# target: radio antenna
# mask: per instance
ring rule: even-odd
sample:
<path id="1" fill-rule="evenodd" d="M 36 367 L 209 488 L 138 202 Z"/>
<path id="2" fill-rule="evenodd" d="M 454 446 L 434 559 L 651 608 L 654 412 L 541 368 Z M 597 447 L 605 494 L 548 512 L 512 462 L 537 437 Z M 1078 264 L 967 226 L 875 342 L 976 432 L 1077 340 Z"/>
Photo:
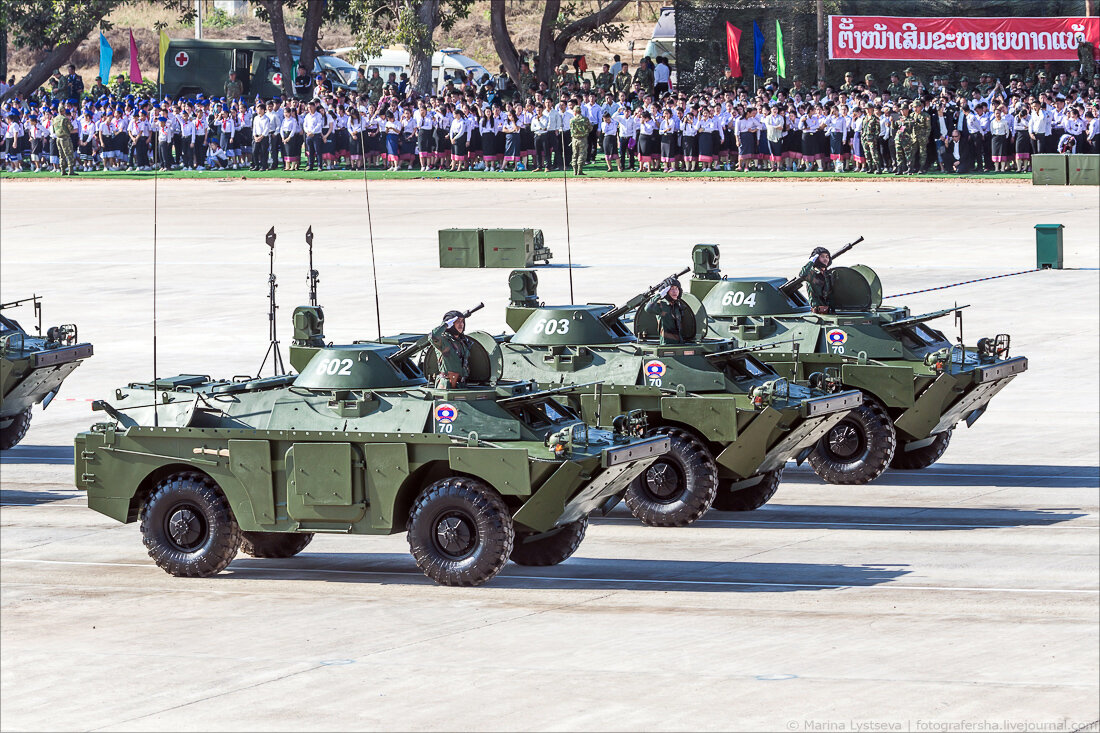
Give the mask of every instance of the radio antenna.
<path id="1" fill-rule="evenodd" d="M 309 256 L 309 268 L 307 277 L 309 282 L 309 302 L 311 306 L 317 306 L 317 285 L 319 281 L 319 273 L 313 266 L 313 235 L 312 228 L 310 225 L 305 235 Z"/>
<path id="2" fill-rule="evenodd" d="M 273 369 L 276 376 L 287 373 L 279 349 L 279 342 L 277 338 L 276 315 L 276 292 L 277 284 L 274 272 L 274 259 L 276 235 L 273 225 L 266 234 L 266 243 L 269 248 L 269 276 L 268 280 L 269 288 L 269 345 L 256 377 L 260 377 L 269 357 L 273 357 Z"/>
<path id="3" fill-rule="evenodd" d="M 568 176 L 565 161 L 565 145 L 564 128 L 561 135 L 562 154 L 561 158 L 562 168 L 562 176 L 564 192 L 565 216 L 566 227 L 567 249 L 568 272 L 570 296 L 569 303 L 575 303 L 572 269 L 571 244 L 571 235 L 569 209 L 568 188 L 567 182 Z"/>
<path id="4" fill-rule="evenodd" d="M 368 176 L 366 167 L 364 163 L 363 170 L 363 174 L 364 190 L 366 202 L 366 212 L 368 224 L 368 230 L 372 276 L 374 291 L 376 314 L 376 322 L 378 338 L 382 338 L 380 315 L 380 304 L 375 257 L 371 211 L 369 196 Z M 360 150 L 364 149 L 364 143 L 363 132 L 360 130 Z"/>
<path id="5" fill-rule="evenodd" d="M 157 394 L 158 364 L 157 317 L 157 245 L 158 223 L 157 219 L 158 207 L 158 188 L 159 174 L 158 167 L 156 157 L 158 152 L 155 148 L 153 152 L 154 168 L 154 200 L 153 223 L 153 250 L 152 273 L 152 349 L 153 383 L 154 428 L 159 426 L 159 401 Z"/>

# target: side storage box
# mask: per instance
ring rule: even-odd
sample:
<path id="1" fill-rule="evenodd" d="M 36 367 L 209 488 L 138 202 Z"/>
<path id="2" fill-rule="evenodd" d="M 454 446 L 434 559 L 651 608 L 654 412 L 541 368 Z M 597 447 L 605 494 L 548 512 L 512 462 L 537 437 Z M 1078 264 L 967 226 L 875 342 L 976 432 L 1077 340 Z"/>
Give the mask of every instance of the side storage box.
<path id="1" fill-rule="evenodd" d="M 1053 154 L 1041 154 L 1032 156 L 1032 185 L 1067 185 L 1067 164 L 1065 155 Z"/>
<path id="2" fill-rule="evenodd" d="M 488 268 L 520 268 L 534 265 L 534 230 L 528 229 L 484 229 L 483 236 L 484 266 Z"/>
<path id="3" fill-rule="evenodd" d="M 441 268 L 478 268 L 483 266 L 484 262 L 482 252 L 482 229 L 446 229 L 438 231 L 439 243 L 439 263 Z"/>
<path id="4" fill-rule="evenodd" d="M 1069 185 L 1100 185 L 1100 155 L 1094 154 L 1076 154 L 1067 156 L 1068 179 Z"/>

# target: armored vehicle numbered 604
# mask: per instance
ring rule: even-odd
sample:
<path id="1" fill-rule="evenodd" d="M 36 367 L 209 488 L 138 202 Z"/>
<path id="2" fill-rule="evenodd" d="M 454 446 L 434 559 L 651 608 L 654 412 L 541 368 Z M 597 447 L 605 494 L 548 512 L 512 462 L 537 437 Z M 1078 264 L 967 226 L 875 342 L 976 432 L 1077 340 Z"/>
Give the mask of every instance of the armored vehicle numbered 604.
<path id="1" fill-rule="evenodd" d="M 830 313 L 815 314 L 797 288 L 800 283 L 779 278 L 723 277 L 718 268 L 718 248 L 714 245 L 697 245 L 693 252 L 695 268 L 689 291 L 701 300 L 706 311 L 708 334 L 760 349 L 760 358 L 789 378 L 835 389 L 857 389 L 863 393 L 863 406 L 831 429 L 808 458 L 817 474 L 831 483 L 863 484 L 875 479 L 888 466 L 898 469 L 923 469 L 941 458 L 959 421 L 971 426 L 985 412 L 991 399 L 1029 365 L 1025 357 L 1009 357 L 1010 338 L 1006 333 L 977 340 L 975 348 L 951 343 L 943 333 L 931 327 L 928 322 L 960 310 L 955 307 L 914 316 L 907 307 L 883 306 L 880 280 L 871 268 L 860 265 L 830 269 L 832 300 Z"/>
<path id="2" fill-rule="evenodd" d="M 525 565 L 553 565 L 571 556 L 583 538 L 590 511 L 613 504 L 634 478 L 669 448 L 667 439 L 640 438 L 645 419 L 639 415 L 624 417 L 612 431 L 589 429 L 572 410 L 530 382 L 455 389 L 432 389 L 416 365 L 391 345 L 368 343 L 315 349 L 299 375 L 225 381 L 191 375 L 127 385 L 110 400 L 93 404 L 113 417 L 75 439 L 75 485 L 87 491 L 89 507 L 121 522 L 138 522 L 151 558 L 166 571 L 177 576 L 208 576 L 225 569 L 240 548 L 254 557 L 290 557 L 303 550 L 315 533 L 390 534 L 407 530 L 411 553 L 424 574 L 443 585 L 476 585 L 491 579 L 509 559 Z M 319 307 L 308 310 L 323 322 Z"/>
<path id="3" fill-rule="evenodd" d="M 819 438 L 861 402 L 858 391 L 829 394 L 791 384 L 748 353 L 730 350 L 728 342 L 708 340 L 665 346 L 646 340 L 657 329 L 641 306 L 657 289 L 651 288 L 622 305 L 544 306 L 537 300 L 537 280 L 534 271 L 518 270 L 509 277 L 513 295 L 506 320 L 516 333 L 498 340 L 502 375 L 510 379 L 533 379 L 546 387 L 557 386 L 575 409 L 592 425 L 610 425 L 635 410 L 645 413 L 651 434 L 668 438 L 671 449 L 634 480 L 623 498 L 635 516 L 650 525 L 683 526 L 701 517 L 712 505 L 721 510 L 752 510 L 764 504 L 775 492 L 787 459 L 803 459 Z M 636 310 L 633 334 L 621 317 Z"/>
<path id="4" fill-rule="evenodd" d="M 90 343 L 79 343 L 77 327 L 73 323 L 51 327 L 42 336 L 41 301 L 39 295 L 0 305 L 0 310 L 13 308 L 25 303 L 32 303 L 38 320 L 37 335 L 31 335 L 15 321 L 0 314 L 0 388 L 2 395 L 0 406 L 0 449 L 7 450 L 19 443 L 25 435 L 31 422 L 33 405 L 40 403 L 46 408 L 56 395 L 65 378 L 94 352 Z"/>

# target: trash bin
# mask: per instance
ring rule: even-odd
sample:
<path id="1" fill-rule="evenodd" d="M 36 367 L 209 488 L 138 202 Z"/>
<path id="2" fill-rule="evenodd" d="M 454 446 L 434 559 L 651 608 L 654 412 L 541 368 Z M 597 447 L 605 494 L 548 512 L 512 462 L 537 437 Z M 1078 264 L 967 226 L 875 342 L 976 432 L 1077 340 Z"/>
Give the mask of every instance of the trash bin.
<path id="1" fill-rule="evenodd" d="M 1058 154 L 1041 154 L 1032 156 L 1032 185 L 1067 185 L 1067 169 L 1066 156 Z"/>
<path id="2" fill-rule="evenodd" d="M 441 268 L 478 268 L 483 266 L 482 245 L 482 229 L 446 229 L 438 231 L 439 245 L 439 263 Z"/>
<path id="3" fill-rule="evenodd" d="M 1076 154 L 1067 156 L 1068 179 L 1069 185 L 1100 185 L 1100 155 L 1094 154 Z"/>
<path id="4" fill-rule="evenodd" d="M 1039 224 L 1035 226 L 1036 236 L 1036 246 L 1037 268 L 1050 269 L 1063 269 L 1063 234 L 1064 226 L 1060 224 Z"/>

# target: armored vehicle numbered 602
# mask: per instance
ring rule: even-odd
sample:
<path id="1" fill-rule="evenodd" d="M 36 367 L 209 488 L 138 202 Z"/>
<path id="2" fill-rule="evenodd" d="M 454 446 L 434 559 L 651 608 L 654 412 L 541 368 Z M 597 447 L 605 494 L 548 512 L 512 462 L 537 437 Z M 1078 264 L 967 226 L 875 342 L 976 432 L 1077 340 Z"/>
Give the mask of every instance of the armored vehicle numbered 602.
<path id="1" fill-rule="evenodd" d="M 589 512 L 614 503 L 630 482 L 669 448 L 667 439 L 640 438 L 645 418 L 626 416 L 611 431 L 590 429 L 565 405 L 530 382 L 455 389 L 432 389 L 416 365 L 391 345 L 369 343 L 313 349 L 300 375 L 224 381 L 191 375 L 129 385 L 94 406 L 114 418 L 75 437 L 75 485 L 87 491 L 89 507 L 121 522 L 140 522 L 144 542 L 156 564 L 175 576 L 208 576 L 225 569 L 240 548 L 254 557 L 290 557 L 301 551 L 316 533 L 391 534 L 407 530 L 412 555 L 425 575 L 444 585 L 476 585 L 491 579 L 509 559 L 525 565 L 551 565 L 569 558 L 583 538 Z M 323 323 L 319 307 L 307 310 Z"/>
<path id="2" fill-rule="evenodd" d="M 94 352 L 90 343 L 79 343 L 77 327 L 73 323 L 50 327 L 42 336 L 41 301 L 39 295 L 0 305 L 0 310 L 13 308 L 24 303 L 32 303 L 38 320 L 37 335 L 30 335 L 19 323 L 0 314 L 0 388 L 2 395 L 0 406 L 0 449 L 7 450 L 19 443 L 25 435 L 31 422 L 33 405 L 41 403 L 44 410 L 55 397 L 64 379 Z"/>
<path id="3" fill-rule="evenodd" d="M 831 483 L 863 484 L 875 479 L 888 466 L 898 469 L 923 469 L 933 464 L 945 452 L 956 424 L 963 422 L 970 426 L 985 412 L 991 399 L 1029 365 L 1025 357 L 1009 357 L 1010 338 L 1006 333 L 977 340 L 975 348 L 951 343 L 943 333 L 931 327 L 928 322 L 959 310 L 958 306 L 914 316 L 907 307 L 883 306 L 880 280 L 871 268 L 860 265 L 830 269 L 832 302 L 829 314 L 815 314 L 797 288 L 800 283 L 779 278 L 723 277 L 719 270 L 717 245 L 697 245 L 693 252 L 695 268 L 689 291 L 701 300 L 706 311 L 708 334 L 760 349 L 760 358 L 789 378 L 837 389 L 857 389 L 863 393 L 863 406 L 831 429 L 808 458 L 817 474 Z"/>

